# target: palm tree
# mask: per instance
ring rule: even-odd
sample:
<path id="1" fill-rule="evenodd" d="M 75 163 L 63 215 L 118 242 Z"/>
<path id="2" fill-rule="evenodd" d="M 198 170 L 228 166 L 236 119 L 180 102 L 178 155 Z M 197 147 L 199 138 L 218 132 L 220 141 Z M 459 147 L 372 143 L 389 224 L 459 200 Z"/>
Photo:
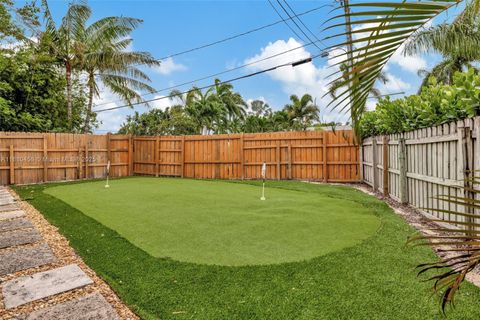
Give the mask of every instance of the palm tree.
<path id="1" fill-rule="evenodd" d="M 424 77 L 422 87 L 428 83 L 428 78 L 433 75 L 439 81 L 450 85 L 453 81 L 453 75 L 458 71 L 462 71 L 469 68 L 475 68 L 472 62 L 480 60 L 480 4 L 477 0 L 467 4 L 464 10 L 456 17 L 452 23 L 443 23 L 415 33 L 405 46 L 405 54 L 417 54 L 421 53 L 434 52 L 441 54 L 445 58 L 429 71 L 425 70 L 420 70 L 418 74 Z"/>
<path id="2" fill-rule="evenodd" d="M 197 131 L 201 134 L 205 135 L 210 131 L 215 131 L 215 126 L 221 118 L 226 116 L 227 112 L 222 101 L 220 101 L 215 93 L 215 86 L 208 88 L 204 93 L 200 88 L 194 87 L 185 94 L 183 94 L 177 90 L 172 91 L 169 96 L 173 99 L 179 99 L 184 106 L 186 114 L 192 118 L 197 125 Z"/>
<path id="3" fill-rule="evenodd" d="M 215 93 L 218 99 L 222 102 L 230 120 L 237 118 L 243 119 L 246 113 L 245 110 L 246 104 L 242 97 L 239 93 L 233 92 L 233 86 L 229 83 L 222 83 L 219 79 L 215 79 Z"/>
<path id="4" fill-rule="evenodd" d="M 90 119 L 94 96 L 99 96 L 99 81 L 105 85 L 112 92 L 120 97 L 127 104 L 144 101 L 138 91 L 154 92 L 156 90 L 145 82 L 150 82 L 150 78 L 142 71 L 136 65 L 157 66 L 161 64 L 146 52 L 125 51 L 134 40 L 127 37 L 135 30 L 142 21 L 138 19 L 123 17 L 108 17 L 97 21 L 84 29 L 78 42 L 81 49 L 79 55 L 79 68 L 87 74 L 88 78 L 87 83 L 89 92 L 88 97 L 88 104 L 84 127 L 84 132 L 88 132 L 90 128 Z"/>
<path id="5" fill-rule="evenodd" d="M 255 100 L 250 103 L 252 111 L 253 111 L 254 115 L 259 116 L 267 116 L 272 113 L 272 111 L 269 105 L 263 101 L 261 100 Z"/>
<path id="6" fill-rule="evenodd" d="M 291 95 L 290 98 L 291 104 L 285 105 L 284 110 L 288 113 L 290 121 L 291 121 L 294 127 L 298 126 L 303 130 L 305 130 L 311 125 L 313 121 L 319 121 L 319 110 L 318 106 L 314 102 L 312 96 L 308 94 L 304 94 L 300 99 L 297 95 Z"/>
<path id="7" fill-rule="evenodd" d="M 52 44 L 51 48 L 55 56 L 63 65 L 65 69 L 66 84 L 67 116 L 70 128 L 72 124 L 72 112 L 73 108 L 72 91 L 72 71 L 76 66 L 77 40 L 82 32 L 82 29 L 91 14 L 91 9 L 86 3 L 82 1 L 78 3 L 70 3 L 66 14 L 63 18 L 58 28 L 50 12 L 48 5 L 47 0 L 42 0 L 46 29 L 45 33 L 41 36 L 48 38 L 48 42 Z"/>
<path id="8" fill-rule="evenodd" d="M 332 98 L 336 98 L 336 93 L 338 89 L 342 87 L 342 85 L 343 81 L 347 80 L 348 76 L 347 77 L 348 71 L 348 66 L 345 62 L 340 65 L 340 69 L 343 74 L 342 80 L 338 79 L 337 80 L 332 82 L 329 87 L 329 93 Z M 371 87 L 370 92 L 371 96 L 378 100 L 381 96 L 381 93 L 379 89 L 375 87 Z M 378 77 L 378 80 L 384 84 L 388 83 L 388 79 L 387 75 L 383 72 L 381 72 Z"/>

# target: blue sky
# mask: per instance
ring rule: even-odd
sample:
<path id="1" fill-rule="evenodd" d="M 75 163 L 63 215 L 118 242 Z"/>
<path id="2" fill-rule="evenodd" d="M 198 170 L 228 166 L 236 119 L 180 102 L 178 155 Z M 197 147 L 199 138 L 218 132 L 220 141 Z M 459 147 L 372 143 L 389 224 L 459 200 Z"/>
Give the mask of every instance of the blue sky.
<path id="1" fill-rule="evenodd" d="M 149 51 L 154 57 L 162 57 L 214 41 L 279 20 L 278 16 L 267 1 L 95 1 L 89 0 L 93 12 L 92 21 L 106 16 L 121 15 L 143 19 L 144 23 L 133 34 L 134 42 L 132 50 Z M 152 79 L 152 86 L 158 89 L 167 87 L 215 73 L 304 44 L 284 23 L 217 45 L 173 58 L 163 62 L 162 66 L 155 70 L 147 70 Z M 328 103 L 328 99 L 322 99 L 328 80 L 326 76 L 335 70 L 328 66 L 328 60 L 324 58 L 293 69 L 289 67 L 273 72 L 233 83 L 236 90 L 246 99 L 264 99 L 275 109 L 280 109 L 287 103 L 290 93 L 298 94 L 309 93 L 316 97 L 324 120 L 346 120 L 345 118 L 322 107 Z M 386 71 L 390 80 L 388 84 L 379 86 L 383 94 L 401 91 L 411 94 L 417 91 L 420 80 L 416 73 L 418 69 L 431 67 L 438 57 L 404 57 L 398 53 L 388 65 Z M 225 80 L 285 62 L 295 60 L 317 54 L 320 50 L 313 45 L 269 61 L 223 75 L 220 79 Z M 127 115 L 134 113 L 132 109 L 125 108 L 113 111 L 99 113 L 100 126 L 97 132 L 116 131 Z M 321 39 L 329 34 L 321 32 L 322 24 L 329 16 L 330 8 L 324 8 L 301 17 L 303 22 Z M 298 13 L 327 4 L 333 4 L 334 0 L 316 1 L 297 1 L 289 0 L 289 5 Z M 51 1 L 48 2 L 54 18 L 59 21 L 66 11 L 68 1 Z M 117 100 L 108 90 L 102 90 L 101 97 L 96 100 L 97 105 Z M 168 99 L 155 102 L 154 107 L 164 108 L 170 104 Z M 120 101 L 97 107 L 97 109 L 123 104 Z M 212 79 L 195 83 L 199 86 L 212 84 Z M 168 94 L 168 91 L 148 96 L 149 98 Z M 135 107 L 136 111 L 145 112 L 146 107 Z M 185 86 L 178 89 L 187 90 L 191 86 Z M 369 104 L 370 108 L 374 107 L 373 99 Z"/>

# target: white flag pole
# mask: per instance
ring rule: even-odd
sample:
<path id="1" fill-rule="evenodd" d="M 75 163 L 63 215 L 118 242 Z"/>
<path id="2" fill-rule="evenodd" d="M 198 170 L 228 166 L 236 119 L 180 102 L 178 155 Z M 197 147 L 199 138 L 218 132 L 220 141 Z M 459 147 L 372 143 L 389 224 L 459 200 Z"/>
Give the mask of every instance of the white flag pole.
<path id="1" fill-rule="evenodd" d="M 107 166 L 107 172 L 106 183 L 105 188 L 109 188 L 110 187 L 109 184 L 109 175 L 110 165 L 110 161 L 108 161 Z"/>
<path id="2" fill-rule="evenodd" d="M 266 164 L 267 163 L 263 162 L 262 166 L 262 170 L 261 173 L 263 181 L 262 186 L 262 195 L 260 199 L 261 200 L 266 200 L 265 195 L 265 185 L 266 169 Z"/>

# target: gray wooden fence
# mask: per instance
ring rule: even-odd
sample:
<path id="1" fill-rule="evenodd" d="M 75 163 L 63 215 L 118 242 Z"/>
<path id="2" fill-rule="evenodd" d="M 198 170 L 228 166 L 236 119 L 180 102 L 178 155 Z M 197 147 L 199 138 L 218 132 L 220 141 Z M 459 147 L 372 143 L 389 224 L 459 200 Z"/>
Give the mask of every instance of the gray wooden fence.
<path id="1" fill-rule="evenodd" d="M 378 191 L 402 203 L 411 205 L 431 214 L 440 219 L 446 219 L 460 222 L 464 221 L 464 217 L 439 211 L 446 210 L 456 210 L 463 212 L 469 209 L 462 206 L 435 199 L 436 195 L 465 196 L 473 198 L 473 194 L 461 187 L 480 189 L 480 186 L 471 184 L 472 175 L 480 175 L 480 165 L 480 117 L 476 117 L 429 128 L 408 132 L 364 139 L 360 154 L 362 180 Z M 425 208 L 438 210 L 429 210 Z"/>

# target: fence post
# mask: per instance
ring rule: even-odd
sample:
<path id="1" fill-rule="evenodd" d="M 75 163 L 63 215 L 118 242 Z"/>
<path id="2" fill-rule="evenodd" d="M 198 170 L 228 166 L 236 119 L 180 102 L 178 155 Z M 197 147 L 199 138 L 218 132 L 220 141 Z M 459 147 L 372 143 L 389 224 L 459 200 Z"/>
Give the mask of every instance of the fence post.
<path id="1" fill-rule="evenodd" d="M 359 169 L 360 181 L 363 182 L 364 180 L 364 175 L 363 158 L 364 160 L 363 151 L 363 139 L 359 144 Z"/>
<path id="2" fill-rule="evenodd" d="M 389 144 L 388 146 L 389 139 L 387 135 L 383 136 L 383 192 L 384 196 L 388 197 L 389 195 Z"/>
<path id="3" fill-rule="evenodd" d="M 107 133 L 107 162 L 111 160 L 111 138 L 110 133 Z"/>
<path id="4" fill-rule="evenodd" d="M 323 174 L 324 182 L 327 183 L 328 181 L 328 170 L 327 151 L 327 135 L 326 131 L 323 131 L 323 140 L 322 138 L 323 146 Z"/>
<path id="5" fill-rule="evenodd" d="M 277 180 L 281 180 L 281 164 L 280 160 L 281 156 L 280 151 L 280 141 L 278 140 L 276 144 L 276 158 L 277 166 L 276 170 L 277 174 Z"/>
<path id="6" fill-rule="evenodd" d="M 181 169 L 180 175 L 182 179 L 184 176 L 185 158 L 185 136 L 182 136 L 181 142 L 182 146 L 180 158 L 181 164 Z"/>
<path id="7" fill-rule="evenodd" d="M 287 147 L 288 166 L 287 168 L 288 172 L 288 179 L 291 180 L 292 178 L 292 151 L 290 143 L 289 143 Z"/>
<path id="8" fill-rule="evenodd" d="M 133 155 L 134 157 L 133 150 L 133 138 L 131 134 L 129 136 L 128 155 L 128 175 L 131 176 L 133 175 Z"/>
<path id="9" fill-rule="evenodd" d="M 159 137 L 157 136 L 155 140 L 154 154 L 155 170 L 155 176 L 158 177 L 159 175 Z"/>
<path id="10" fill-rule="evenodd" d="M 10 145 L 9 150 L 9 165 L 10 171 L 9 169 L 10 177 L 10 184 L 14 184 L 15 182 L 15 169 L 14 150 L 14 146 L 12 145 Z"/>
<path id="11" fill-rule="evenodd" d="M 77 179 L 82 179 L 82 149 L 79 145 L 78 151 L 77 164 Z"/>
<path id="12" fill-rule="evenodd" d="M 474 117 L 474 130 L 473 132 L 475 136 L 475 144 L 473 148 L 473 152 L 475 153 L 472 154 L 473 160 L 473 173 L 472 177 L 474 178 L 476 176 L 480 175 L 480 171 L 476 171 L 480 169 L 480 117 L 476 117 L 475 119 Z M 480 190 L 480 186 L 478 183 L 472 185 L 475 190 Z M 480 194 L 476 192 L 476 201 L 480 200 Z M 475 211 L 475 214 L 480 214 L 480 210 L 478 207 Z"/>
<path id="13" fill-rule="evenodd" d="M 376 136 L 372 138 L 372 160 L 373 180 L 373 188 L 374 192 L 376 192 L 378 188 L 378 171 L 377 164 L 378 166 L 377 159 L 377 138 Z"/>
<path id="14" fill-rule="evenodd" d="M 43 138 L 43 182 L 47 182 L 48 178 L 48 152 L 47 148 L 48 148 L 46 135 L 44 135 Z"/>
<path id="15" fill-rule="evenodd" d="M 469 126 L 464 126 L 463 131 L 463 139 L 462 143 L 463 155 L 462 153 L 463 158 L 459 158 L 463 163 L 464 177 L 464 187 L 468 189 L 463 189 L 463 197 L 470 199 L 475 199 L 475 193 L 470 191 L 474 186 L 472 179 L 474 178 L 473 165 L 473 150 L 472 131 Z M 474 214 L 474 209 L 470 206 L 464 206 L 465 213 Z M 467 222 L 474 223 L 475 219 L 469 217 L 465 217 Z M 466 230 L 471 231 L 476 228 L 469 226 Z M 467 119 L 463 122 L 466 123 Z"/>
<path id="16" fill-rule="evenodd" d="M 88 170 L 89 154 L 88 149 L 88 138 L 85 145 L 85 179 L 88 179 L 89 175 L 87 174 L 89 173 Z"/>
<path id="17" fill-rule="evenodd" d="M 241 180 L 244 180 L 244 133 L 241 133 L 240 140 L 240 149 L 239 153 L 240 161 L 240 176 Z"/>
<path id="18" fill-rule="evenodd" d="M 400 201 L 403 205 L 408 203 L 407 176 L 406 157 L 406 148 L 405 139 L 403 136 L 399 138 L 399 154 L 398 158 L 399 176 L 399 183 Z"/>

